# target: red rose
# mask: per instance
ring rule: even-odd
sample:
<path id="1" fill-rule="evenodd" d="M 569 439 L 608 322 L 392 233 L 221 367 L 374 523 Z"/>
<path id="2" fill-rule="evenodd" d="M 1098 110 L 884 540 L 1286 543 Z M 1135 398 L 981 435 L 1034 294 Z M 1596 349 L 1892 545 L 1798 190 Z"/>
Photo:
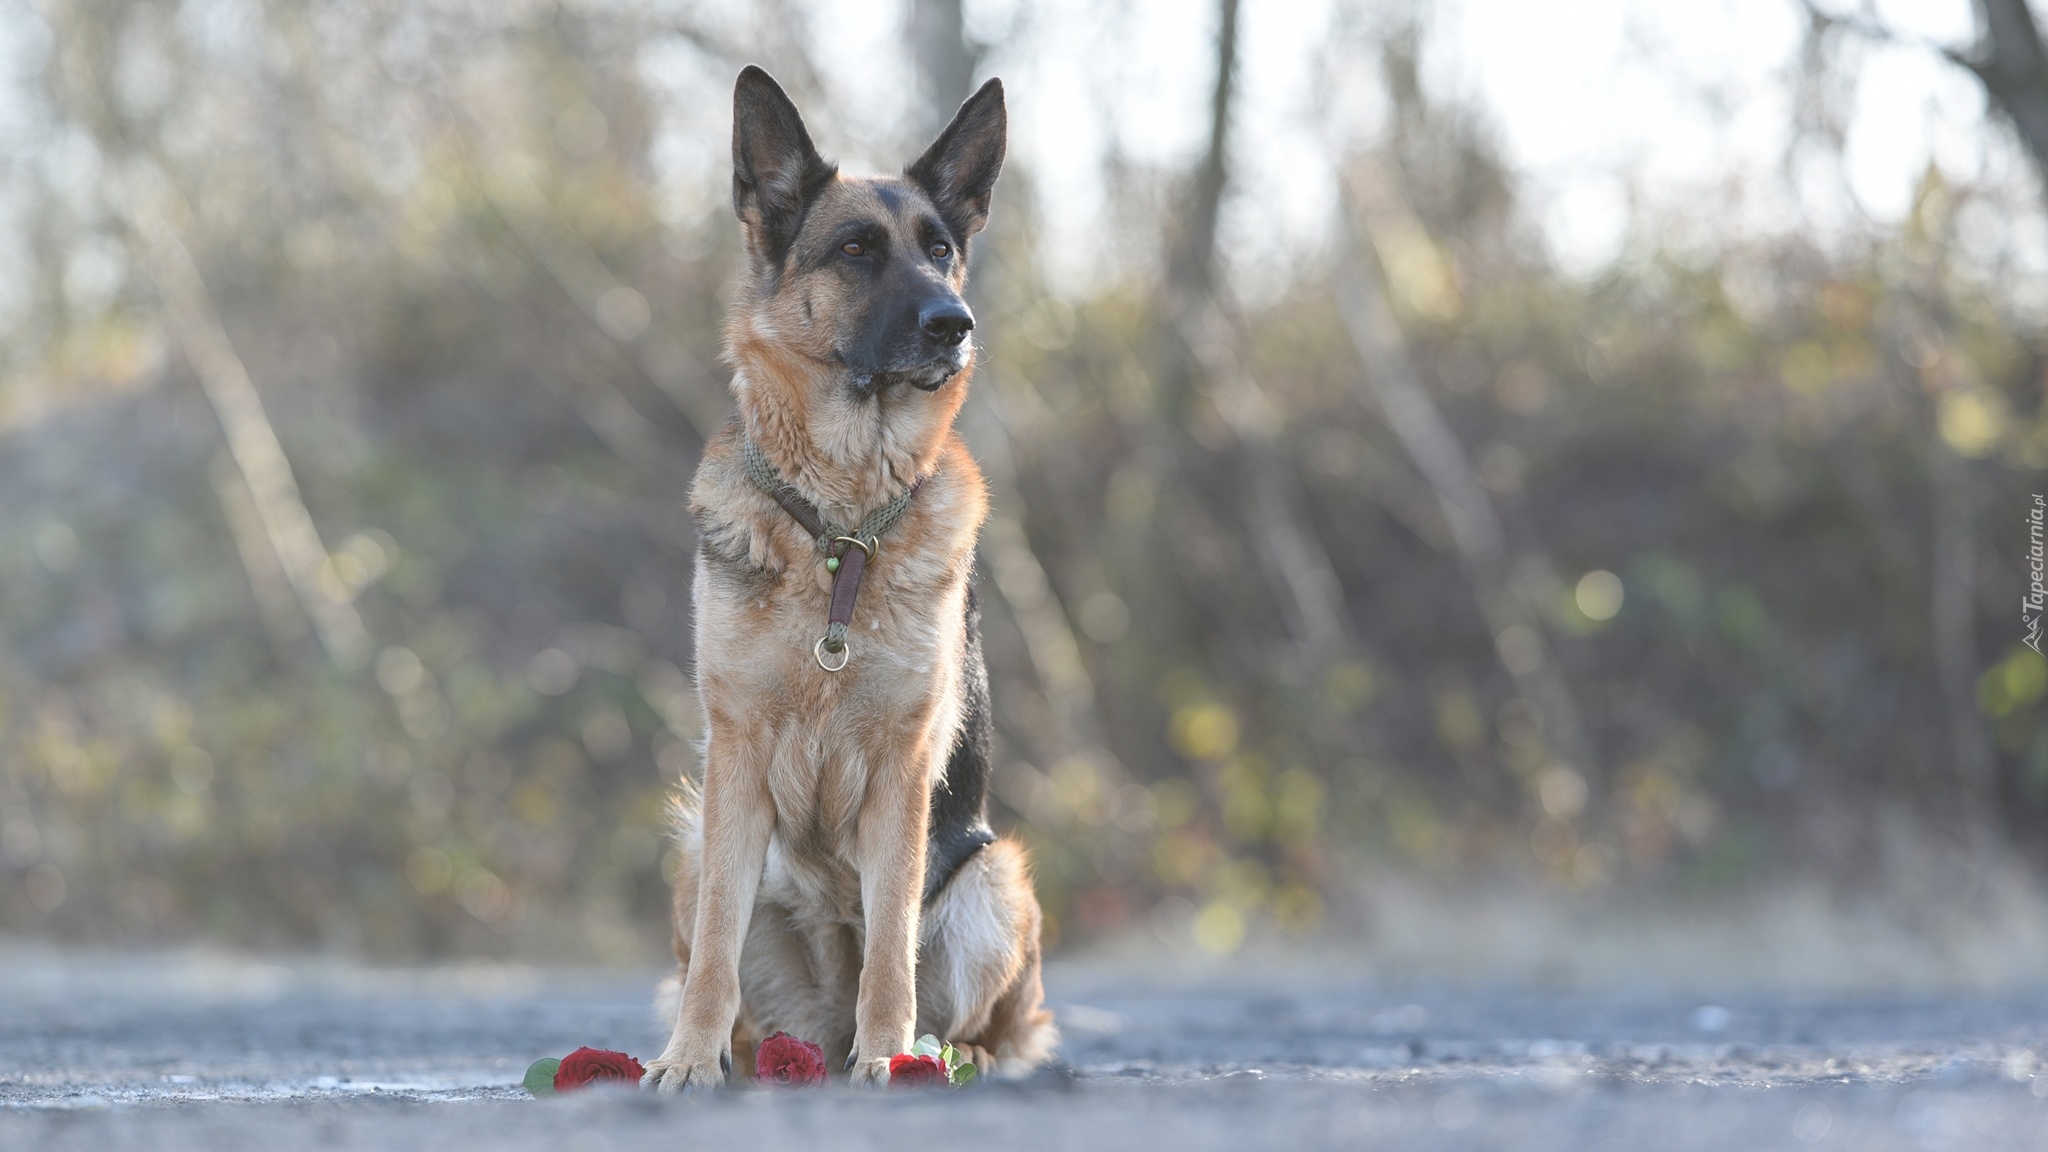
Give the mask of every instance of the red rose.
<path id="1" fill-rule="evenodd" d="M 553 1085 L 557 1092 L 578 1088 L 594 1082 L 617 1082 L 637 1087 L 644 1075 L 644 1070 L 640 1062 L 625 1053 L 582 1047 L 563 1059 L 554 1076 Z"/>
<path id="2" fill-rule="evenodd" d="M 760 1083 L 787 1086 L 818 1086 L 826 1083 L 827 1073 L 824 1055 L 820 1046 L 779 1031 L 758 1043 L 755 1058 L 755 1077 Z"/>
<path id="3" fill-rule="evenodd" d="M 936 1057 L 919 1055 L 902 1054 L 892 1057 L 890 1065 L 890 1087 L 945 1086 L 949 1083 L 944 1065 Z"/>

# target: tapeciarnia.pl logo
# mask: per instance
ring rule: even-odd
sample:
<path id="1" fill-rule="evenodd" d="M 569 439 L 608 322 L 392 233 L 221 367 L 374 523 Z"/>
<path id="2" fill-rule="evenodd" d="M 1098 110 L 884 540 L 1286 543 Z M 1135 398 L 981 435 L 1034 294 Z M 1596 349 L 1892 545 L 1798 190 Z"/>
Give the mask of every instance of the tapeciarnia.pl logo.
<path id="1" fill-rule="evenodd" d="M 2029 514 L 2030 546 L 2028 554 L 2031 578 L 2029 594 L 2023 599 L 2022 622 L 2027 631 L 2023 642 L 2037 654 L 2041 654 L 2042 618 L 2044 607 L 2048 607 L 2048 587 L 2044 587 L 2044 572 L 2048 572 L 2048 550 L 2044 550 L 2044 516 L 2048 516 L 2048 503 L 2041 494 L 2034 494 Z"/>

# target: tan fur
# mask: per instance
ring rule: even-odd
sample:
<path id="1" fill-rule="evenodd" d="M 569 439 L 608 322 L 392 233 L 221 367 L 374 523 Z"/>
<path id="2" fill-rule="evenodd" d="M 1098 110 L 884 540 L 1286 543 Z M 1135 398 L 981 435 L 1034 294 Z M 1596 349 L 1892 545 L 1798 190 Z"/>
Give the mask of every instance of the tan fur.
<path id="1" fill-rule="evenodd" d="M 1039 986 L 1039 913 L 1021 846 L 1003 839 L 969 859 L 927 911 L 920 906 L 931 790 L 962 727 L 965 600 L 976 536 L 988 510 L 984 481 L 953 426 L 972 366 L 933 393 L 902 386 L 856 396 L 830 355 L 848 289 L 827 274 L 769 277 L 757 266 L 737 298 L 726 331 L 738 417 L 708 445 L 691 496 L 705 540 L 695 575 L 697 674 L 706 721 L 702 797 L 679 804 L 683 868 L 675 883 L 674 918 L 680 999 L 668 1048 L 649 1065 L 647 1083 L 667 1089 L 723 1083 L 725 1060 L 750 1062 L 753 1042 L 778 1029 L 822 1044 L 835 1074 L 852 1052 L 855 1083 L 886 1083 L 888 1061 L 926 1031 L 969 1047 L 1001 1074 L 1025 1071 L 1048 1054 L 1056 1035 Z M 739 451 L 749 435 L 787 480 L 836 523 L 851 524 L 927 475 L 907 514 L 883 538 L 860 595 L 846 671 L 827 675 L 812 658 L 826 621 L 832 581 L 813 543 L 781 507 L 746 480 Z M 838 178 L 821 196 L 803 230 L 828 229 L 848 214 L 887 210 L 865 181 Z"/>
<path id="2" fill-rule="evenodd" d="M 1051 1014 L 1043 1007 L 1040 948 L 1041 914 L 1031 885 L 1025 851 L 1013 840 L 1003 837 L 966 863 L 923 918 L 917 976 L 917 1033 L 946 1037 L 984 1074 L 1008 1078 L 1027 1073 L 1049 1055 L 1059 1036 Z M 851 1012 L 860 966 L 858 928 L 843 917 L 757 906 L 740 975 L 747 1002 L 732 1031 L 733 1073 L 751 1077 L 753 1047 L 764 1037 L 778 1030 L 822 1042 L 830 1069 L 837 1070 L 851 1049 Z M 674 942 L 679 972 L 662 984 L 658 1013 L 665 1021 L 677 1020 L 682 986 L 689 973 L 701 854 L 701 817 L 692 804 L 677 807 L 676 824 L 684 863 L 673 890 Z M 772 1003 L 772 1025 L 755 1020 L 751 1005 Z"/>

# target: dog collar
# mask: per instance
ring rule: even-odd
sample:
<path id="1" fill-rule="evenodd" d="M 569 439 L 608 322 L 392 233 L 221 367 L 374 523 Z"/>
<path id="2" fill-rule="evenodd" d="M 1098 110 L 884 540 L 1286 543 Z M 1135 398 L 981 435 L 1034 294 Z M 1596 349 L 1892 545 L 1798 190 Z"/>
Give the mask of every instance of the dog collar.
<path id="1" fill-rule="evenodd" d="M 792 487 L 749 437 L 744 441 L 743 458 L 749 481 L 772 498 L 814 539 L 834 580 L 826 632 L 814 646 L 814 658 L 827 673 L 843 670 L 850 660 L 849 626 L 865 568 L 879 551 L 880 537 L 901 519 L 928 476 L 920 474 L 904 492 L 868 515 L 856 529 L 844 530 L 823 516 L 816 506 Z M 827 662 L 828 655 L 838 657 L 837 664 Z"/>

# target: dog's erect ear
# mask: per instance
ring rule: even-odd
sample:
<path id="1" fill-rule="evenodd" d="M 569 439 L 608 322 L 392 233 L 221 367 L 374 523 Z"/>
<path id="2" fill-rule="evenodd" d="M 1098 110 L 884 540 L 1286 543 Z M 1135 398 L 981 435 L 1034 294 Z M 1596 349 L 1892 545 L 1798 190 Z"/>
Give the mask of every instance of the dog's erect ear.
<path id="1" fill-rule="evenodd" d="M 952 121 L 920 158 L 905 173 L 931 196 L 956 241 L 963 243 L 982 229 L 988 217 L 993 187 L 1001 171 L 1006 153 L 1007 115 L 1001 80 L 991 79 L 961 105 Z"/>
<path id="2" fill-rule="evenodd" d="M 739 73 L 734 94 L 733 149 L 733 194 L 735 210 L 746 229 L 754 254 L 779 265 L 798 229 L 806 205 L 836 175 L 836 168 L 819 156 L 796 108 L 782 89 L 762 68 L 750 64 Z"/>

